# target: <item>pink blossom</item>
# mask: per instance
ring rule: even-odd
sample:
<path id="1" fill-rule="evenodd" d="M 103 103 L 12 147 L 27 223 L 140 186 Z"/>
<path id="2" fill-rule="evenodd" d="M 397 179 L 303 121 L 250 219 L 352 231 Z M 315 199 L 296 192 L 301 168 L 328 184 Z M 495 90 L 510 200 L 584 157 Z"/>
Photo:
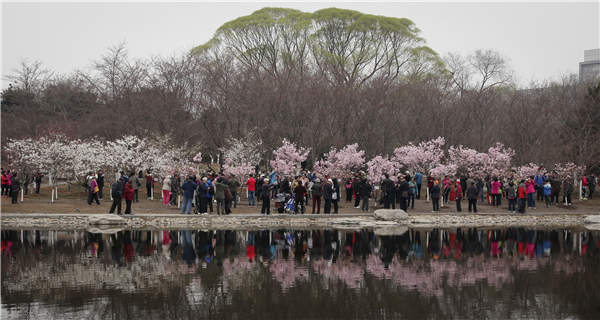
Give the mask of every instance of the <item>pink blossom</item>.
<path id="1" fill-rule="evenodd" d="M 385 173 L 389 174 L 390 178 L 394 180 L 398 174 L 399 170 L 397 163 L 390 160 L 389 161 L 389 157 L 376 156 L 367 163 L 367 172 L 369 180 L 375 183 L 380 183 L 382 180 Z"/>
<path id="2" fill-rule="evenodd" d="M 301 167 L 301 162 L 305 161 L 310 151 L 310 148 L 297 147 L 294 143 L 289 142 L 287 139 L 283 139 L 282 146 L 273 152 L 274 156 L 274 160 L 270 160 L 270 164 L 273 169 L 280 174 L 285 175 L 290 175 L 297 174 Z"/>
<path id="3" fill-rule="evenodd" d="M 394 150 L 394 155 L 391 161 L 395 161 L 415 172 L 421 172 L 427 175 L 431 170 L 441 163 L 444 153 L 442 148 L 445 144 L 445 140 L 443 137 L 439 137 L 428 141 L 420 142 L 417 146 L 410 142 L 408 145 L 399 147 Z"/>
<path id="4" fill-rule="evenodd" d="M 365 152 L 361 150 L 358 150 L 358 144 L 357 143 L 349 145 L 338 151 L 334 146 L 324 157 L 324 159 L 318 161 L 315 165 L 315 171 L 321 174 L 334 177 L 344 178 L 349 176 L 354 172 L 360 169 L 365 164 Z"/>

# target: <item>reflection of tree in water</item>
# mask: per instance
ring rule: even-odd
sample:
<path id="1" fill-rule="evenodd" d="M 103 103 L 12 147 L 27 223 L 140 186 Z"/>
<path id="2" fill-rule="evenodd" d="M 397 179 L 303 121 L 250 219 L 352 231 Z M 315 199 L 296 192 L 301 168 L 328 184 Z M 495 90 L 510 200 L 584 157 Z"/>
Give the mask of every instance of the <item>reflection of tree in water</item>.
<path id="1" fill-rule="evenodd" d="M 449 249 L 450 239 L 421 235 L 421 258 L 416 258 L 414 234 L 373 239 L 359 233 L 318 232 L 296 235 L 285 260 L 279 252 L 274 256 L 269 246 L 284 245 L 280 237 L 270 233 L 258 233 L 257 252 L 264 260 L 250 262 L 245 255 L 245 242 L 232 234 L 213 232 L 193 232 L 194 245 L 199 261 L 190 267 L 182 259 L 182 244 L 175 246 L 174 259 L 169 260 L 162 254 L 148 254 L 147 247 L 153 248 L 152 242 L 140 235 L 131 234 L 130 238 L 136 255 L 130 262 L 116 263 L 111 259 L 111 249 L 115 243 L 104 242 L 104 251 L 98 250 L 98 258 L 89 258 L 91 245 L 100 240 L 95 236 L 82 237 L 79 242 L 59 242 L 50 245 L 39 238 L 21 243 L 16 232 L 6 236 L 3 230 L 3 240 L 14 239 L 12 258 L 3 253 L 2 266 L 2 289 L 3 303 L 20 305 L 22 312 L 18 314 L 25 318 L 29 307 L 33 316 L 48 312 L 52 318 L 67 317 L 81 318 L 90 310 L 101 318 L 241 318 L 383 318 L 564 318 L 568 317 L 597 318 L 600 281 L 598 275 L 600 269 L 597 233 L 587 233 L 582 242 L 587 244 L 587 253 L 581 258 L 572 244 L 576 234 L 568 234 L 561 244 L 553 242 L 551 257 L 523 258 L 502 253 L 501 258 L 491 258 L 492 241 L 498 240 L 487 232 L 464 237 L 460 259 Z M 214 257 L 203 269 L 202 259 L 208 254 Z M 375 246 L 373 253 L 361 259 L 370 246 Z M 120 252 L 129 240 L 117 241 Z M 310 262 L 297 258 L 311 256 Z M 179 241 L 175 231 L 174 242 Z"/>

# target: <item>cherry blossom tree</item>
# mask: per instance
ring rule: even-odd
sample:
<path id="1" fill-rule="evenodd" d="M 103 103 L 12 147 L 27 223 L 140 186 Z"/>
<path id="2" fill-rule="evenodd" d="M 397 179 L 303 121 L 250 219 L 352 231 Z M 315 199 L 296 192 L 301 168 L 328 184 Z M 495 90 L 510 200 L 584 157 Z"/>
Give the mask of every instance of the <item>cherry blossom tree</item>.
<path id="1" fill-rule="evenodd" d="M 500 143 L 496 143 L 495 145 L 489 148 L 485 158 L 484 159 L 483 168 L 486 173 L 492 176 L 502 176 L 508 173 L 511 167 L 511 163 L 512 159 L 515 154 L 514 150 L 510 148 L 506 147 Z"/>
<path id="2" fill-rule="evenodd" d="M 531 176 L 535 176 L 540 168 L 540 167 L 542 167 L 537 164 L 533 163 L 530 163 L 523 165 L 513 169 L 516 173 L 519 178 L 527 178 Z"/>
<path id="3" fill-rule="evenodd" d="M 566 163 L 559 163 L 554 165 L 553 172 L 562 180 L 570 179 L 574 179 L 578 177 L 583 174 L 585 170 L 585 166 L 579 166 L 571 162 Z"/>
<path id="4" fill-rule="evenodd" d="M 437 178 L 442 178 L 446 176 L 452 177 L 456 175 L 457 171 L 457 166 L 454 164 L 446 164 L 442 163 L 437 165 L 437 166 L 430 170 L 430 175 Z"/>
<path id="5" fill-rule="evenodd" d="M 445 140 L 442 136 L 428 141 L 421 142 L 416 145 L 412 143 L 395 149 L 392 161 L 396 161 L 401 165 L 406 167 L 415 172 L 421 172 L 426 175 L 429 175 L 431 170 L 440 164 L 444 156 L 443 146 L 445 145 Z"/>
<path id="6" fill-rule="evenodd" d="M 227 141 L 226 145 L 218 150 L 223 153 L 224 161 L 230 160 L 232 164 L 239 165 L 245 164 L 250 165 L 256 165 L 260 162 L 262 154 L 261 150 L 263 145 L 261 140 L 255 137 L 253 133 L 247 135 L 244 139 L 229 138 Z"/>
<path id="7" fill-rule="evenodd" d="M 241 177 L 243 179 L 247 178 L 250 174 L 254 173 L 254 166 L 249 164 L 244 164 L 244 163 L 236 165 L 230 159 L 226 159 L 223 167 L 225 175 L 233 175 L 237 177 Z"/>
<path id="8" fill-rule="evenodd" d="M 338 151 L 334 146 L 324 157 L 324 159 L 319 160 L 315 165 L 315 171 L 321 174 L 333 177 L 344 178 L 361 169 L 365 162 L 365 152 L 361 150 L 358 150 L 358 143 L 353 143 L 355 144 L 348 145 Z"/>
<path id="9" fill-rule="evenodd" d="M 388 173 L 392 180 L 396 180 L 397 175 L 399 171 L 398 167 L 397 162 L 391 161 L 388 156 L 383 157 L 378 155 L 373 158 L 367 162 L 367 169 L 368 179 L 375 183 L 379 183 L 382 181 L 384 174 Z"/>
<path id="10" fill-rule="evenodd" d="M 512 159 L 514 155 L 514 150 L 506 147 L 502 143 L 497 143 L 488 149 L 486 154 L 470 148 L 464 147 L 462 145 L 449 147 L 448 152 L 448 163 L 456 165 L 458 174 L 466 174 L 472 177 L 478 177 L 482 178 L 487 175 L 496 176 L 501 176 L 506 174 L 510 171 Z"/>
<path id="11" fill-rule="evenodd" d="M 301 162 L 306 160 L 310 151 L 310 148 L 297 147 L 296 144 L 290 142 L 286 139 L 283 139 L 282 146 L 273 152 L 274 156 L 274 160 L 270 160 L 270 164 L 273 169 L 280 174 L 285 175 L 290 175 L 297 174 L 301 167 Z"/>

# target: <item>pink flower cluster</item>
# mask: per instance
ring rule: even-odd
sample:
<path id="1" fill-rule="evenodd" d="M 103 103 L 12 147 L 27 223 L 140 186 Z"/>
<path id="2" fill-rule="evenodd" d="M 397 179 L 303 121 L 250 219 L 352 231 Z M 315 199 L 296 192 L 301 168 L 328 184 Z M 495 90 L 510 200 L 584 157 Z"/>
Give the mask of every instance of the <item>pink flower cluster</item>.
<path id="1" fill-rule="evenodd" d="M 444 156 L 443 146 L 445 145 L 445 140 L 443 137 L 439 137 L 428 141 L 420 142 L 417 146 L 410 142 L 408 145 L 399 147 L 394 150 L 394 155 L 392 159 L 407 168 L 416 172 L 418 171 L 428 175 L 431 170 L 440 164 Z"/>
<path id="2" fill-rule="evenodd" d="M 273 152 L 274 156 L 274 160 L 270 160 L 270 164 L 273 169 L 280 174 L 285 175 L 294 175 L 298 173 L 301 167 L 301 163 L 307 159 L 310 149 L 296 146 L 295 144 L 290 142 L 286 139 L 283 139 L 282 146 Z"/>
<path id="3" fill-rule="evenodd" d="M 389 174 L 390 178 L 395 181 L 399 172 L 398 164 L 395 162 L 390 160 L 388 156 L 383 157 L 378 155 L 371 159 L 367 164 L 368 170 L 367 168 L 368 179 L 375 183 L 380 183 L 383 179 L 385 173 Z"/>
<path id="4" fill-rule="evenodd" d="M 361 169 L 365 162 L 365 152 L 361 150 L 358 150 L 358 143 L 348 145 L 338 151 L 335 147 L 325 155 L 324 159 L 318 161 L 315 166 L 315 170 L 319 173 L 327 176 L 343 178 L 351 176 L 353 172 L 356 172 Z"/>

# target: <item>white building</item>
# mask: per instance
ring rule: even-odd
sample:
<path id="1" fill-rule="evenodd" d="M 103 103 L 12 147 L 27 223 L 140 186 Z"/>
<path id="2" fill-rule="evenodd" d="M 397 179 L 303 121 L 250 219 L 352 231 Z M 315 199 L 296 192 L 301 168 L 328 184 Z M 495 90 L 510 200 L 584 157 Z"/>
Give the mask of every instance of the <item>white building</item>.
<path id="1" fill-rule="evenodd" d="M 593 49 L 589 50 L 584 50 L 584 61 L 579 63 L 579 80 L 582 81 L 600 80 L 600 49 Z"/>

